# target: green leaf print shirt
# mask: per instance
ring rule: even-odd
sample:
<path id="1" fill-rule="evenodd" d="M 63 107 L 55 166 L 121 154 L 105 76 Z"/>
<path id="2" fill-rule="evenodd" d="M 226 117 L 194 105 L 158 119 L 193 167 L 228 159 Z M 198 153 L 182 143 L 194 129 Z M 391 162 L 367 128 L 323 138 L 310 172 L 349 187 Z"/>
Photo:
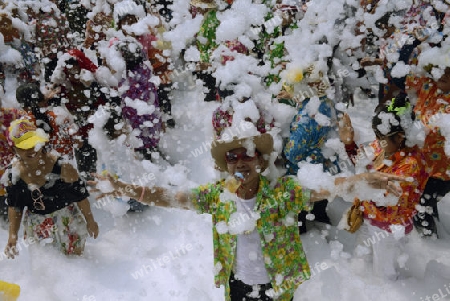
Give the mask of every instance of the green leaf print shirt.
<path id="1" fill-rule="evenodd" d="M 197 35 L 197 47 L 200 53 L 200 62 L 206 63 L 210 63 L 210 56 L 217 46 L 216 39 L 216 30 L 221 22 L 217 18 L 215 10 L 209 10 L 204 16 L 204 18 L 198 34 Z"/>
<path id="2" fill-rule="evenodd" d="M 261 237 L 262 251 L 271 283 L 277 296 L 276 300 L 290 300 L 298 286 L 305 280 L 310 279 L 310 269 L 302 246 L 297 223 L 297 214 L 304 209 L 309 210 L 306 205 L 309 201 L 309 193 L 303 189 L 292 177 L 283 177 L 278 180 L 275 187 L 271 187 L 267 178 L 261 176 L 256 201 L 256 207 L 260 214 L 260 218 L 257 222 L 257 229 Z M 215 281 L 217 287 L 225 285 L 225 300 L 229 301 L 229 278 L 231 273 L 236 252 L 237 235 L 233 235 L 223 231 L 219 231 L 217 226 L 230 222 L 230 216 L 237 210 L 234 201 L 221 199 L 224 181 L 213 184 L 203 185 L 193 190 L 193 203 L 199 213 L 207 213 L 212 215 L 213 231 Z"/>

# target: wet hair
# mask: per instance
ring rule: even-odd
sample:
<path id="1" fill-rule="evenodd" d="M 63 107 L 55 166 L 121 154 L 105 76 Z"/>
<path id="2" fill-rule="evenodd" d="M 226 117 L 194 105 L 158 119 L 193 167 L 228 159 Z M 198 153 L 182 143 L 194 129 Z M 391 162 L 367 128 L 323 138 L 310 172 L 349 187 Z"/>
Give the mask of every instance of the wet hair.
<path id="1" fill-rule="evenodd" d="M 118 29 L 122 29 L 123 25 L 123 20 L 124 20 L 129 17 L 133 17 L 137 20 L 135 21 L 138 22 L 138 17 L 136 15 L 132 14 L 122 14 L 124 15 L 119 15 L 118 18 L 117 23 L 117 27 Z"/>
<path id="2" fill-rule="evenodd" d="M 412 123 L 415 117 L 414 113 L 412 111 L 410 102 L 408 96 L 402 92 L 382 106 L 380 106 L 376 109 L 374 117 L 372 119 L 372 127 L 378 137 L 386 137 L 393 136 L 399 133 L 405 133 L 407 129 Z"/>
<path id="3" fill-rule="evenodd" d="M 71 73 L 74 74 L 73 71 L 71 71 L 74 67 L 79 66 L 79 64 L 76 58 L 72 57 L 70 57 L 70 58 L 64 61 L 64 73 L 66 74 L 66 78 L 70 72 Z"/>
<path id="4" fill-rule="evenodd" d="M 26 83 L 19 86 L 16 91 L 16 98 L 19 103 L 22 106 L 31 108 L 37 106 L 38 103 L 43 101 L 45 99 L 38 85 L 31 83 Z"/>
<path id="5" fill-rule="evenodd" d="M 145 58 L 142 46 L 137 41 L 133 41 L 125 40 L 127 41 L 120 42 L 117 46 L 118 51 L 120 52 L 126 64 L 127 68 L 127 69 L 131 70 L 143 62 Z"/>
<path id="6" fill-rule="evenodd" d="M 110 112 L 110 114 L 103 127 L 103 129 L 108 139 L 111 140 L 117 138 L 115 132 L 116 132 L 115 125 L 120 123 L 123 122 L 123 118 L 120 110 L 117 110 L 117 108 L 120 108 L 121 102 L 121 98 L 119 97 L 114 97 L 110 99 L 108 111 Z"/>
<path id="7" fill-rule="evenodd" d="M 78 62 L 76 58 L 72 57 L 71 57 L 65 61 L 65 64 L 68 65 L 75 66 L 73 65 L 78 65 Z"/>
<path id="8" fill-rule="evenodd" d="M 40 89 L 38 85 L 33 83 L 26 83 L 17 87 L 16 92 L 16 98 L 18 102 L 23 108 L 28 109 L 32 112 L 36 119 L 36 125 L 41 128 L 47 133 L 51 133 L 53 130 L 50 125 L 50 121 L 48 115 L 40 110 L 39 103 L 45 100 L 45 98 Z"/>
<path id="9" fill-rule="evenodd" d="M 387 27 L 389 25 L 389 21 L 390 17 L 394 15 L 393 12 L 389 12 L 385 14 L 377 20 L 376 20 L 375 24 L 376 28 L 381 29 L 383 29 L 383 26 Z"/>

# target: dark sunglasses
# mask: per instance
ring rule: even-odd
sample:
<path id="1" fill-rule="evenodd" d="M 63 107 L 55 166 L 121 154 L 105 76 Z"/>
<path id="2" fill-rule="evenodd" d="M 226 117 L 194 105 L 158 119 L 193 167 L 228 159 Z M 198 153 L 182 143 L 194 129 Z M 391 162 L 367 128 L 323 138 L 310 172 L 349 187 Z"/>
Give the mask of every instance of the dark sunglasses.
<path id="1" fill-rule="evenodd" d="M 43 195 L 39 188 L 36 188 L 31 192 L 31 196 L 33 201 L 33 205 L 35 209 L 40 210 L 44 210 L 45 208 L 45 206 L 43 200 Z"/>
<path id="2" fill-rule="evenodd" d="M 236 164 L 240 159 L 246 162 L 250 162 L 250 161 L 254 160 L 254 158 L 260 155 L 260 153 L 256 151 L 254 156 L 250 156 L 245 152 L 240 153 L 238 154 L 231 152 L 227 152 L 225 155 L 225 161 L 230 164 Z"/>

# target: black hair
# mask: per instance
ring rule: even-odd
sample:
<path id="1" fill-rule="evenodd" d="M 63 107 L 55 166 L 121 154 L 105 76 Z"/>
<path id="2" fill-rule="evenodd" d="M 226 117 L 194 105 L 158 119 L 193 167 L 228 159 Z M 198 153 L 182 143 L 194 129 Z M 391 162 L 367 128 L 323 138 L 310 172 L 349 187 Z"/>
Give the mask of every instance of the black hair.
<path id="1" fill-rule="evenodd" d="M 383 29 L 383 24 L 386 28 L 389 24 L 389 20 L 390 18 L 393 14 L 393 12 L 389 12 L 385 14 L 377 20 L 376 20 L 375 24 L 376 28 L 381 29 Z"/>
<path id="2" fill-rule="evenodd" d="M 129 16 L 131 16 L 135 18 L 137 23 L 138 19 L 138 17 L 136 15 L 132 14 L 122 14 L 124 15 L 119 15 L 117 19 L 118 19 L 117 24 L 118 29 L 122 29 L 123 25 L 122 26 L 122 21 Z"/>
<path id="3" fill-rule="evenodd" d="M 411 105 L 408 97 L 406 93 L 400 92 L 399 94 L 382 106 L 380 106 L 375 110 L 375 114 L 372 120 L 372 127 L 375 132 L 377 136 L 392 136 L 398 133 L 405 133 L 406 128 L 405 127 L 404 120 L 407 119 L 414 120 L 415 116 L 411 109 Z M 386 125 L 386 120 L 385 116 L 388 116 L 389 113 L 389 128 L 387 132 L 379 130 L 380 126 L 384 127 L 388 125 Z"/>
<path id="4" fill-rule="evenodd" d="M 32 83 L 27 83 L 20 85 L 16 90 L 16 98 L 19 103 L 20 104 L 24 107 L 28 107 L 31 108 L 37 106 L 38 103 L 43 101 L 44 100 L 44 96 L 37 85 Z"/>
<path id="5" fill-rule="evenodd" d="M 79 65 L 77 59 L 73 57 L 71 57 L 65 61 L 65 64 L 68 65 Z"/>
<path id="6" fill-rule="evenodd" d="M 121 98 L 119 97 L 112 97 L 109 101 L 109 106 L 108 110 L 110 113 L 110 115 L 103 127 L 103 129 L 106 135 L 109 140 L 112 140 L 116 138 L 115 131 L 116 133 L 115 125 L 120 123 L 123 122 L 123 118 L 121 114 L 121 111 L 116 109 L 120 108 L 121 102 Z"/>
<path id="7" fill-rule="evenodd" d="M 128 40 L 118 44 L 117 47 L 118 50 L 121 54 L 126 64 L 126 66 L 128 70 L 132 70 L 143 62 L 145 58 L 142 46 L 136 41 L 137 42 L 129 41 Z M 137 46 L 135 50 L 135 51 L 129 48 L 131 44 L 135 44 Z"/>
<path id="8" fill-rule="evenodd" d="M 19 86 L 16 90 L 16 98 L 20 105 L 24 108 L 32 112 L 36 119 L 36 125 L 41 128 L 47 133 L 51 133 L 53 130 L 50 125 L 50 121 L 48 115 L 44 112 L 42 112 L 38 104 L 46 99 L 40 90 L 39 85 L 32 83 L 26 83 Z"/>

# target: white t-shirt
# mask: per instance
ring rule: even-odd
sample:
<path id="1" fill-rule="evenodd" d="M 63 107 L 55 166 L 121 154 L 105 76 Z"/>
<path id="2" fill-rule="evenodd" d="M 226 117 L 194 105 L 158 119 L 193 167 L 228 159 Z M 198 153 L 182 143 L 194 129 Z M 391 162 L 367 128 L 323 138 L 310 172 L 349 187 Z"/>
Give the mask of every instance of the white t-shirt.
<path id="1" fill-rule="evenodd" d="M 266 284 L 270 282 L 270 279 L 265 266 L 264 259 L 262 254 L 261 239 L 256 227 L 251 231 L 246 231 L 245 233 L 237 235 L 237 247 L 233 270 L 236 279 L 238 279 L 248 285 L 262 284 Z M 248 219 L 252 219 L 254 215 L 254 209 L 256 201 L 256 197 L 252 199 L 245 200 L 238 198 L 236 202 L 237 212 L 240 216 L 248 217 Z"/>

